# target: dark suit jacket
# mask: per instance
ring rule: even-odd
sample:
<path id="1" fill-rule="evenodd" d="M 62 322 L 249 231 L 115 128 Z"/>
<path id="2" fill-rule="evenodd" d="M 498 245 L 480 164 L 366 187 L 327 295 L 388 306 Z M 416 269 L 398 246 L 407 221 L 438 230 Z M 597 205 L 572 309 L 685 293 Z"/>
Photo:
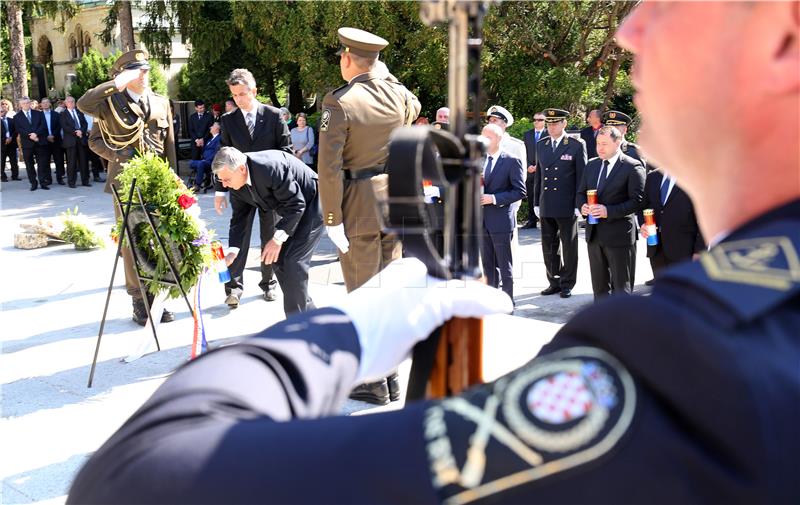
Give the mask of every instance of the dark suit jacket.
<path id="1" fill-rule="evenodd" d="M 644 196 L 642 208 L 653 208 L 659 237 L 659 244 L 655 246 L 648 246 L 647 256 L 652 257 L 661 249 L 667 258 L 673 261 L 688 260 L 693 254 L 706 250 L 706 245 L 699 228 L 691 199 L 676 183 L 667 199 L 666 204 L 662 206 L 660 196 L 660 190 L 663 179 L 663 171 L 651 171 L 646 178 Z"/>
<path id="2" fill-rule="evenodd" d="M 586 147 L 582 140 L 566 135 L 553 153 L 552 144 L 552 138 L 546 137 L 537 144 L 537 169 L 534 175 L 535 179 L 534 186 L 537 190 L 534 200 L 534 205 L 540 207 L 540 218 L 567 218 L 575 215 L 576 201 L 576 195 L 581 184 L 586 163 Z"/>
<path id="3" fill-rule="evenodd" d="M 7 115 L 4 121 L 0 119 L 0 145 L 4 151 L 7 149 L 17 149 L 17 133 L 15 125 L 14 118 Z M 11 139 L 11 143 L 7 145 L 5 144 L 6 134 L 6 123 L 8 126 L 8 132 Z"/>
<path id="4" fill-rule="evenodd" d="M 211 138 L 210 128 L 214 121 L 213 115 L 208 112 L 204 113 L 202 118 L 200 118 L 198 113 L 195 112 L 189 116 L 188 131 L 189 135 L 192 140 L 201 139 L 207 140 Z"/>
<path id="5" fill-rule="evenodd" d="M 221 116 L 220 121 L 221 128 L 220 141 L 222 146 L 232 146 L 245 153 L 274 149 L 278 149 L 290 152 L 291 137 L 287 126 L 281 117 L 279 109 L 263 104 L 259 104 L 257 112 L 253 139 L 249 134 L 242 110 L 238 109 Z M 228 191 L 217 181 L 215 191 Z"/>
<path id="6" fill-rule="evenodd" d="M 484 181 L 484 193 L 493 195 L 496 201 L 494 205 L 483 205 L 483 219 L 486 229 L 491 233 L 511 232 L 516 227 L 516 214 L 512 211 L 511 204 L 526 197 L 526 191 L 521 161 L 505 152 L 501 151 L 494 161 L 492 170 Z"/>
<path id="7" fill-rule="evenodd" d="M 68 148 L 73 147 L 79 143 L 84 145 L 88 145 L 88 124 L 83 113 L 76 108 L 74 109 L 77 114 L 79 124 L 76 125 L 69 109 L 64 109 L 61 113 L 61 123 L 63 130 L 63 140 L 62 144 L 64 148 Z M 83 132 L 83 136 L 79 138 L 74 134 L 75 130 L 79 130 Z"/>
<path id="8" fill-rule="evenodd" d="M 202 159 L 198 160 L 190 160 L 190 169 L 196 169 L 201 167 L 206 171 L 210 170 L 214 158 L 221 146 L 220 143 L 221 136 L 219 134 L 204 144 L 202 155 Z"/>
<path id="9" fill-rule="evenodd" d="M 536 166 L 536 148 L 535 129 L 531 129 L 524 133 L 524 142 L 526 150 L 527 160 L 527 165 L 525 169 L 530 165 Z M 549 136 L 546 128 L 541 132 L 539 140 L 541 140 Z"/>
<path id="10" fill-rule="evenodd" d="M 60 114 L 51 109 L 51 110 L 42 113 L 45 120 L 45 130 L 47 130 L 47 116 L 48 114 L 51 123 L 50 128 L 54 137 L 54 143 L 59 147 L 61 147 L 62 135 L 61 133 L 62 127 L 60 120 Z"/>
<path id="11" fill-rule="evenodd" d="M 14 120 L 15 127 L 20 137 L 21 147 L 24 149 L 29 149 L 39 145 L 45 145 L 48 143 L 47 138 L 47 127 L 43 113 L 35 110 L 31 110 L 31 121 L 29 121 L 24 112 L 21 110 L 15 113 Z M 29 133 L 37 133 L 39 140 L 37 144 L 29 138 Z"/>
<path id="12" fill-rule="evenodd" d="M 588 159 L 591 159 L 597 157 L 596 144 L 596 140 L 595 131 L 590 125 L 580 130 L 580 137 L 585 141 Z"/>
<path id="13" fill-rule="evenodd" d="M 237 190 L 232 190 L 241 200 L 261 209 L 275 211 L 280 218 L 275 227 L 286 232 L 290 237 L 305 238 L 312 230 L 322 226 L 322 218 L 319 204 L 318 177 L 305 163 L 291 155 L 278 150 L 263 151 L 247 153 L 250 176 L 252 186 L 246 185 Z M 242 226 L 245 220 L 233 216 L 231 220 L 230 245 L 240 247 L 244 230 Z"/>
<path id="14" fill-rule="evenodd" d="M 586 242 L 598 241 L 603 245 L 609 247 L 621 247 L 634 245 L 638 231 L 634 215 L 641 209 L 645 182 L 645 169 L 639 161 L 621 153 L 597 196 L 598 203 L 606 206 L 608 217 L 594 225 L 586 222 Z M 594 158 L 587 164 L 582 185 L 578 195 L 579 208 L 587 202 L 586 191 L 590 189 L 597 189 L 597 183 L 602 167 L 602 159 Z"/>

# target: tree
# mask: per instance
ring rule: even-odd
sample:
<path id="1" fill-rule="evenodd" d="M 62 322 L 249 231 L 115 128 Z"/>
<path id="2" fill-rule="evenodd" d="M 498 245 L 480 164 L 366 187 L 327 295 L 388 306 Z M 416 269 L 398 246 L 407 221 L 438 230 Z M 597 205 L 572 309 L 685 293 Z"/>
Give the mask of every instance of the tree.
<path id="1" fill-rule="evenodd" d="M 22 9 L 20 2 L 13 0 L 5 2 L 6 6 L 9 32 L 10 65 L 12 77 L 14 94 L 14 103 L 22 97 L 28 95 L 27 63 L 25 53 L 25 43 L 23 30 Z"/>
<path id="2" fill-rule="evenodd" d="M 135 49 L 135 43 L 134 32 L 131 9 L 131 2 L 128 0 L 115 0 L 112 5 L 103 21 L 104 30 L 98 34 L 101 41 L 106 45 L 111 45 L 114 38 L 114 31 L 118 23 L 120 27 L 120 47 L 123 52 L 129 51 Z"/>
<path id="3" fill-rule="evenodd" d="M 77 98 L 81 97 L 84 93 L 98 85 L 111 79 L 110 71 L 114 63 L 122 53 L 118 51 L 104 58 L 96 49 L 91 49 L 84 55 L 76 66 L 76 81 L 70 88 L 69 92 L 73 97 Z M 167 84 L 165 76 L 157 64 L 151 61 L 150 80 L 150 86 L 153 91 L 163 95 L 167 95 Z"/>

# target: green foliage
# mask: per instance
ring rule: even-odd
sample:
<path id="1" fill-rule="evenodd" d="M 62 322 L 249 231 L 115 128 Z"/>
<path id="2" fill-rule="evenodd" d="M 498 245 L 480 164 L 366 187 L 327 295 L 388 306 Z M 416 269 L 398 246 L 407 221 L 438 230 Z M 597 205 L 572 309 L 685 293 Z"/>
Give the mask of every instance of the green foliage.
<path id="1" fill-rule="evenodd" d="M 117 51 L 104 58 L 96 49 L 90 48 L 82 57 L 80 61 L 76 66 L 75 71 L 77 79 L 75 83 L 69 88 L 69 94 L 77 98 L 81 97 L 85 92 L 110 79 L 110 70 L 114 63 L 121 53 Z"/>
<path id="2" fill-rule="evenodd" d="M 511 136 L 524 141 L 524 133 L 533 128 L 533 122 L 526 117 L 522 117 L 520 118 L 515 118 L 514 124 L 505 131 Z"/>
<path id="3" fill-rule="evenodd" d="M 88 250 L 99 247 L 105 247 L 105 243 L 91 230 L 82 222 L 79 219 L 78 206 L 73 209 L 69 209 L 62 214 L 64 217 L 64 230 L 60 235 L 63 240 L 74 244 L 75 248 L 79 250 Z"/>
<path id="4" fill-rule="evenodd" d="M 150 76 L 149 80 L 151 89 L 156 93 L 163 96 L 168 96 L 168 88 L 167 81 L 159 65 L 152 61 L 150 72 Z"/>
<path id="5" fill-rule="evenodd" d="M 177 262 L 176 266 L 184 290 L 188 292 L 198 281 L 205 268 L 211 264 L 211 253 L 209 241 L 213 232 L 205 230 L 201 222 L 190 213 L 180 206 L 179 199 L 182 195 L 192 196 L 192 194 L 172 170 L 167 162 L 154 154 L 148 152 L 131 160 L 117 177 L 120 187 L 120 195 L 127 195 L 134 180 L 147 206 L 147 210 L 155 220 L 159 235 Z M 171 274 L 166 256 L 162 251 L 149 225 L 137 225 L 133 231 L 138 245 L 137 254 L 150 265 L 154 265 L 155 278 L 162 279 L 170 278 Z M 148 289 L 153 295 L 168 288 L 158 282 L 146 281 Z M 168 296 L 175 298 L 182 295 L 177 287 L 171 287 Z M 114 235 L 120 237 L 122 229 L 121 218 L 117 224 Z M 193 241 L 199 241 L 196 245 Z"/>

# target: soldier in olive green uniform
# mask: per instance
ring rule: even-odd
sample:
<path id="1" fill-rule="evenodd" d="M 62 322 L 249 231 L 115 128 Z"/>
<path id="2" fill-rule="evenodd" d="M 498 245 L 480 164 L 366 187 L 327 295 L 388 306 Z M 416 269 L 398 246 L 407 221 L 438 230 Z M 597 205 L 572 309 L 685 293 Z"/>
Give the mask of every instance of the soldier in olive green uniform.
<path id="1" fill-rule="evenodd" d="M 379 52 L 389 44 L 383 38 L 355 28 L 340 28 L 338 34 L 342 47 L 339 52 L 341 76 L 349 83 L 325 95 L 319 129 L 319 149 L 318 168 L 323 219 L 328 235 L 340 251 L 339 257 L 347 290 L 351 292 L 365 283 L 393 260 L 401 257 L 401 244 L 394 235 L 383 233 L 378 201 L 386 197 L 389 180 L 384 168 L 388 153 L 389 136 L 395 128 L 410 125 L 421 109 L 418 99 L 398 81 L 378 59 Z M 356 388 L 352 397 L 382 405 L 400 396 L 395 386 L 396 375 L 385 380 Z"/>
<path id="2" fill-rule="evenodd" d="M 420 105 L 416 97 L 394 78 L 377 59 L 379 52 L 388 44 L 386 40 L 364 31 L 351 28 L 341 28 L 338 33 L 343 48 L 340 52 L 340 64 L 343 78 L 349 83 L 325 95 L 320 123 L 319 162 L 320 191 L 324 222 L 331 238 L 340 250 L 340 259 L 348 292 L 358 288 L 377 273 L 389 262 L 400 257 L 401 248 L 396 238 L 381 231 L 381 221 L 376 199 L 385 198 L 389 177 L 384 171 L 390 134 L 396 128 L 409 125 L 419 113 Z"/>
<path id="3" fill-rule="evenodd" d="M 97 123 L 89 138 L 89 146 L 96 153 L 108 161 L 108 174 L 105 191 L 111 193 L 110 185 L 116 182 L 116 176 L 122 171 L 122 165 L 135 156 L 137 152 L 153 152 L 168 160 L 173 169 L 177 167 L 172 117 L 168 99 L 153 93 L 149 87 L 149 69 L 148 56 L 145 50 L 132 50 L 121 55 L 111 68 L 111 80 L 101 84 L 85 93 L 77 102 L 78 108 L 85 114 L 93 116 Z M 138 284 L 132 254 L 128 248 L 123 248 L 122 253 L 126 279 L 126 290 L 133 300 L 133 320 L 142 326 L 146 323 L 147 315 Z M 162 322 L 172 321 L 175 316 L 165 310 L 161 317 Z M 119 211 L 115 204 L 115 215 Z"/>

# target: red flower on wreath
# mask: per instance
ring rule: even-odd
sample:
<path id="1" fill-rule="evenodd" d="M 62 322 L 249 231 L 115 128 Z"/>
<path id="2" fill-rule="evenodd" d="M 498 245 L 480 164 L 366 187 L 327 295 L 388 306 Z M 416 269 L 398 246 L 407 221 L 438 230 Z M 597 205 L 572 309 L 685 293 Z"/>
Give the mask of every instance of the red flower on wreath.
<path id="1" fill-rule="evenodd" d="M 197 201 L 196 199 L 186 194 L 182 194 L 178 199 L 178 203 L 182 209 L 186 209 L 194 205 Z"/>

